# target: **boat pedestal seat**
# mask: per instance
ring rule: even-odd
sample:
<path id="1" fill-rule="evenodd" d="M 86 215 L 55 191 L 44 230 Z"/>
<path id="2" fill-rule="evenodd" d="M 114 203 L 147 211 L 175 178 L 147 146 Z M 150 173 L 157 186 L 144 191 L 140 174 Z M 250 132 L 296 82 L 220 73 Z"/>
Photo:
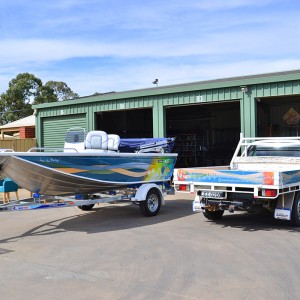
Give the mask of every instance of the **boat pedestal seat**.
<path id="1" fill-rule="evenodd" d="M 120 140 L 120 136 L 115 134 L 108 134 L 108 148 L 107 146 L 108 152 L 115 152 L 119 150 Z"/>
<path id="2" fill-rule="evenodd" d="M 90 131 L 87 135 L 85 141 L 85 148 L 84 152 L 105 152 L 107 151 L 108 141 L 108 137 L 106 132 L 102 131 Z"/>
<path id="3" fill-rule="evenodd" d="M 114 153 L 118 151 L 119 146 L 120 142 L 120 138 L 118 135 L 114 134 L 108 134 L 107 136 L 107 133 L 103 131 L 90 131 L 87 135 L 85 141 L 85 150 L 84 148 L 83 152 L 91 153 L 93 152 L 102 153 Z"/>

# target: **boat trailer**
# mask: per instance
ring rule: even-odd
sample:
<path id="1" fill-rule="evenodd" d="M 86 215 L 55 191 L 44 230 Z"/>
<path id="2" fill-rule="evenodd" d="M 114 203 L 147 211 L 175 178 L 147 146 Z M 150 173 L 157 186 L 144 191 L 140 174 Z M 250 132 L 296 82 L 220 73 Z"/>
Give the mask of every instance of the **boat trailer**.
<path id="1" fill-rule="evenodd" d="M 174 190 L 165 183 L 160 185 L 153 183 L 143 184 L 137 188 L 128 188 L 115 191 L 109 191 L 105 193 L 98 193 L 86 195 L 60 196 L 50 196 L 37 194 L 33 194 L 33 197 L 19 200 L 12 200 L 8 203 L 0 204 L 0 212 L 18 211 L 37 210 L 41 209 L 60 208 L 77 206 L 80 209 L 85 211 L 92 210 L 95 205 L 105 203 L 115 204 L 118 202 L 130 202 L 139 206 L 143 214 L 148 217 L 157 215 L 161 206 L 165 204 L 164 196 L 169 195 L 174 195 Z"/>

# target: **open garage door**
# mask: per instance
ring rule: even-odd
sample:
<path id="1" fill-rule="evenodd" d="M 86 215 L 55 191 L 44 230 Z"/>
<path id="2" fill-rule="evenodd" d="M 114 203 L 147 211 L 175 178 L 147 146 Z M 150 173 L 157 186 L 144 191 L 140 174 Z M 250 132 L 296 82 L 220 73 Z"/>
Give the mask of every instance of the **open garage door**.
<path id="1" fill-rule="evenodd" d="M 176 167 L 191 167 L 202 166 L 225 165 L 229 164 L 235 149 L 239 141 L 240 133 L 240 106 L 238 100 L 233 102 L 180 106 L 166 108 L 166 114 L 167 120 L 166 124 L 168 137 L 176 137 L 174 152 L 178 152 L 178 158 Z"/>
<path id="2" fill-rule="evenodd" d="M 116 134 L 123 138 L 136 138 L 140 137 L 147 138 L 153 137 L 153 133 L 152 108 L 148 109 L 143 109 L 125 110 L 119 111 L 97 112 L 96 115 L 96 129 L 106 131 L 107 133 Z"/>
<path id="3" fill-rule="evenodd" d="M 300 96 L 286 96 L 282 97 L 257 98 L 257 135 L 260 137 L 272 137 L 295 136 L 299 136 L 300 134 L 299 122 L 300 118 Z"/>

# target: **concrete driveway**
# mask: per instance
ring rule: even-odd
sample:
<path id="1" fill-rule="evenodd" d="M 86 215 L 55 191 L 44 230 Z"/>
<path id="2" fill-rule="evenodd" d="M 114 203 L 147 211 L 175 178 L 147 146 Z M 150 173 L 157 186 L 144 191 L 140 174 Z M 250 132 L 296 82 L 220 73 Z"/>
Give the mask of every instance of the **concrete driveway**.
<path id="1" fill-rule="evenodd" d="M 91 212 L 84 212 L 75 207 L 70 208 L 20 212 L 0 212 L 0 299 L 73 299 L 225 299 L 299 299 L 300 291 L 299 277 L 300 271 L 299 251 L 300 247 L 299 229 L 290 227 L 283 222 L 273 219 L 271 215 L 264 213 L 256 214 L 228 213 L 217 223 L 207 221 L 203 216 L 192 212 L 192 196 L 179 194 L 175 196 L 168 196 L 166 203 L 156 217 L 147 218 L 141 215 L 138 206 L 126 204 L 109 205 L 105 204 L 97 206 Z"/>

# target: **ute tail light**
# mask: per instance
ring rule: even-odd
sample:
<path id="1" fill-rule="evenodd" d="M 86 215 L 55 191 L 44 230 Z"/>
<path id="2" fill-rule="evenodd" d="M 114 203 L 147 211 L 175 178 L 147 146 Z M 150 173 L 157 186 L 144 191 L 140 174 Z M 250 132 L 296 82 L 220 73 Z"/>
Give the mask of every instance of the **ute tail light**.
<path id="1" fill-rule="evenodd" d="M 269 197 L 276 197 L 277 195 L 277 190 L 271 189 L 264 189 L 266 190 L 262 190 L 262 196 Z"/>
<path id="2" fill-rule="evenodd" d="M 181 191 L 185 191 L 189 192 L 190 190 L 190 185 L 185 185 L 181 184 L 178 186 L 178 190 Z"/>

